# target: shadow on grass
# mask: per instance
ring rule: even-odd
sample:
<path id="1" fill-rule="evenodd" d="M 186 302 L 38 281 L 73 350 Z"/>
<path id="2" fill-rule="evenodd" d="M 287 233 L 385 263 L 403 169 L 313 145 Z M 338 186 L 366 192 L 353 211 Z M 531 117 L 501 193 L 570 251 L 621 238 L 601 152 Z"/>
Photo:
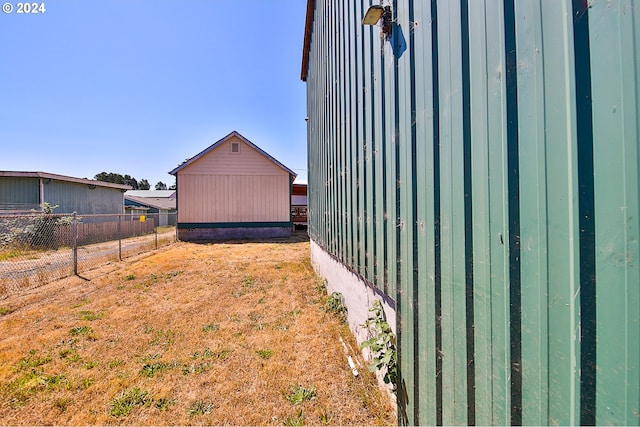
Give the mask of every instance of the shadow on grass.
<path id="1" fill-rule="evenodd" d="M 224 239 L 197 240 L 191 241 L 184 241 L 184 242 L 196 244 L 232 244 L 255 243 L 294 243 L 309 242 L 309 237 L 306 230 L 295 230 L 290 236 L 284 237 L 260 238 Z"/>

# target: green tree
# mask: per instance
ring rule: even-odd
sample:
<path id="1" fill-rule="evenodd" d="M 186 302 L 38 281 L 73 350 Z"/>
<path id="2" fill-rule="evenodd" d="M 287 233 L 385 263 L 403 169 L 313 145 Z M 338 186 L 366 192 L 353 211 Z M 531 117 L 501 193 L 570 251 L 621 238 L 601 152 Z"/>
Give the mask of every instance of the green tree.
<path id="1" fill-rule="evenodd" d="M 141 180 L 140 184 L 134 177 L 127 174 L 123 175 L 116 173 L 111 173 L 101 172 L 93 178 L 99 181 L 131 186 L 134 190 L 143 189 L 149 189 L 150 185 L 146 179 Z"/>
<path id="2" fill-rule="evenodd" d="M 155 185 L 155 189 L 158 190 L 167 190 L 167 188 L 166 184 L 160 181 Z"/>
<path id="3" fill-rule="evenodd" d="M 124 175 L 124 184 L 130 186 L 135 190 L 139 189 L 137 180 L 135 178 L 128 175 Z"/>
<path id="4" fill-rule="evenodd" d="M 110 173 L 102 172 L 96 175 L 95 175 L 94 179 L 105 182 L 108 182 L 118 184 L 124 184 L 124 178 L 122 175 L 115 173 Z"/>

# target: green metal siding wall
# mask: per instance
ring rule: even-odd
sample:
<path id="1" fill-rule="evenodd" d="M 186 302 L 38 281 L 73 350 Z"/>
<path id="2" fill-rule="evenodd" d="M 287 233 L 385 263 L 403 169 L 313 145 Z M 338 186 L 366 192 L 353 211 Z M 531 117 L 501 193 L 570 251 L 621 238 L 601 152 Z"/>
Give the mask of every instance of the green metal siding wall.
<path id="1" fill-rule="evenodd" d="M 311 239 L 396 302 L 400 365 L 399 414 L 401 424 L 640 424 L 640 151 L 640 11 L 632 0 L 593 1 L 475 0 L 392 1 L 394 24 L 391 40 L 380 40 L 378 27 L 362 26 L 361 19 L 372 0 L 316 0 L 306 79 L 308 88 L 309 228 Z"/>
<path id="2" fill-rule="evenodd" d="M 380 82 L 393 68 L 393 60 L 384 63 L 379 54 L 381 47 L 379 38 L 359 24 L 363 11 L 361 2 L 337 2 L 318 2 L 317 8 L 325 12 L 316 14 L 314 27 L 323 29 L 323 38 L 314 37 L 311 42 L 312 67 L 317 68 L 308 76 L 309 130 L 309 167 L 314 176 L 309 185 L 314 198 L 309 207 L 309 216 L 315 219 L 309 224 L 310 232 L 316 241 L 363 277 L 391 296 L 395 296 L 395 277 L 396 249 L 388 244 L 395 239 L 395 217 L 387 213 L 395 209 L 396 170 L 388 162 L 396 157 L 385 143 L 392 135 L 394 110 L 392 105 L 384 101 L 385 97 L 393 96 L 393 90 Z M 328 31 L 338 27 L 342 31 Z"/>

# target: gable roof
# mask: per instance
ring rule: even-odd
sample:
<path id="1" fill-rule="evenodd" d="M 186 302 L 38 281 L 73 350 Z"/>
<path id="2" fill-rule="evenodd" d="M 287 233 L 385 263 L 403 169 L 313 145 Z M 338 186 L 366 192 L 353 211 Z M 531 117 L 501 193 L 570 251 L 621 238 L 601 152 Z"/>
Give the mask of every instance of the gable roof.
<path id="1" fill-rule="evenodd" d="M 146 198 L 175 198 L 176 190 L 129 190 L 125 192 L 125 196 L 141 197 Z"/>
<path id="2" fill-rule="evenodd" d="M 162 209 L 172 210 L 176 209 L 176 198 L 154 197 L 138 197 L 125 194 L 124 199 L 130 201 L 139 205 L 153 208 Z"/>
<path id="3" fill-rule="evenodd" d="M 193 157 L 183 163 L 176 168 L 169 172 L 169 174 L 174 175 L 200 158 L 204 156 L 233 137 L 237 137 L 246 144 L 257 151 L 276 165 L 287 172 L 295 178 L 297 174 L 285 166 L 273 157 L 247 139 L 236 131 L 233 131 Z"/>
<path id="4" fill-rule="evenodd" d="M 97 180 L 92 180 L 84 178 L 78 178 L 67 176 L 50 173 L 42 172 L 9 171 L 0 171 L 0 177 L 25 178 L 39 178 L 48 179 L 67 182 L 71 182 L 79 184 L 84 184 L 102 187 L 116 188 L 122 191 L 131 189 L 131 186 L 106 182 Z"/>

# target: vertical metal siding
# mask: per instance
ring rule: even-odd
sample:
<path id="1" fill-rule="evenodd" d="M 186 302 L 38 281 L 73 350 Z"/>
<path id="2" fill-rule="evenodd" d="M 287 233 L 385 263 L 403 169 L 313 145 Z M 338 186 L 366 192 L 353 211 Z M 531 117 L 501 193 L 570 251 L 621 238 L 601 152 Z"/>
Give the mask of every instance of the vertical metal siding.
<path id="1" fill-rule="evenodd" d="M 547 187 L 546 176 L 548 152 L 546 147 L 544 90 L 545 86 L 545 64 L 542 57 L 543 36 L 542 11 L 539 4 L 528 2 L 516 7 L 519 29 L 530 37 L 518 39 L 518 57 L 521 64 L 518 85 L 520 98 L 529 100 L 519 104 L 520 123 L 519 132 L 521 157 L 528 160 L 520 165 L 520 186 L 522 194 L 529 195 L 521 204 L 521 246 L 524 256 L 521 262 L 521 299 L 526 302 L 522 315 L 522 359 L 523 381 L 527 386 L 523 388 L 523 400 L 530 403 L 523 407 L 522 421 L 526 424 L 549 419 L 549 372 L 549 318 L 548 305 L 550 269 L 548 262 L 550 253 L 546 248 L 553 243 L 549 234 L 547 212 Z"/>
<path id="2" fill-rule="evenodd" d="M 91 186 L 73 182 L 53 180 L 45 180 L 38 178 L 5 177 L 0 180 L 0 208 L 15 210 L 39 210 L 41 203 L 45 202 L 57 207 L 54 213 L 71 213 L 75 212 L 82 214 L 124 213 L 124 198 L 123 193 L 120 189 L 97 186 Z M 41 194 L 41 188 L 43 200 L 40 200 Z"/>
<path id="3" fill-rule="evenodd" d="M 366 29 L 377 42 L 377 52 L 384 48 L 381 60 L 382 66 L 379 87 L 382 87 L 384 103 L 380 108 L 383 113 L 384 134 L 382 143 L 385 150 L 384 156 L 381 160 L 384 172 L 382 198 L 384 202 L 384 209 L 383 220 L 385 224 L 384 229 L 386 233 L 384 237 L 385 246 L 384 260 L 386 267 L 386 283 L 377 283 L 378 288 L 384 290 L 386 294 L 393 297 L 397 294 L 399 243 L 397 238 L 398 224 L 397 218 L 398 200 L 398 176 L 397 172 L 398 160 L 398 142 L 396 135 L 395 80 L 395 62 L 390 43 L 386 42 L 381 46 L 379 32 L 369 27 Z M 363 13 L 368 9 L 369 5 L 365 0 L 363 7 Z"/>
<path id="4" fill-rule="evenodd" d="M 381 41 L 379 28 L 361 25 L 362 15 L 375 0 L 316 0 L 308 68 L 309 233 L 312 239 L 396 304 L 399 351 L 399 423 L 438 425 L 456 424 L 640 424 L 640 125 L 640 11 L 631 0 L 612 0 L 607 2 L 510 0 L 385 0 L 394 10 L 393 36 Z"/>
<path id="5" fill-rule="evenodd" d="M 638 226 L 640 178 L 638 168 L 640 132 L 638 128 L 640 113 L 640 14 L 636 2 L 629 0 L 606 3 L 594 3 L 589 11 L 593 114 L 595 229 L 595 241 L 596 251 L 595 268 L 597 284 L 595 297 L 596 307 L 597 355 L 596 394 L 597 422 L 603 424 L 638 424 L 640 395 L 638 384 L 640 377 L 640 316 L 639 231 Z"/>
<path id="6" fill-rule="evenodd" d="M 0 180 L 0 209 L 7 210 L 23 210 L 27 211 L 31 209 L 38 209 L 41 202 L 39 199 L 40 190 L 39 189 L 39 180 L 31 178 L 11 177 L 2 177 Z"/>

